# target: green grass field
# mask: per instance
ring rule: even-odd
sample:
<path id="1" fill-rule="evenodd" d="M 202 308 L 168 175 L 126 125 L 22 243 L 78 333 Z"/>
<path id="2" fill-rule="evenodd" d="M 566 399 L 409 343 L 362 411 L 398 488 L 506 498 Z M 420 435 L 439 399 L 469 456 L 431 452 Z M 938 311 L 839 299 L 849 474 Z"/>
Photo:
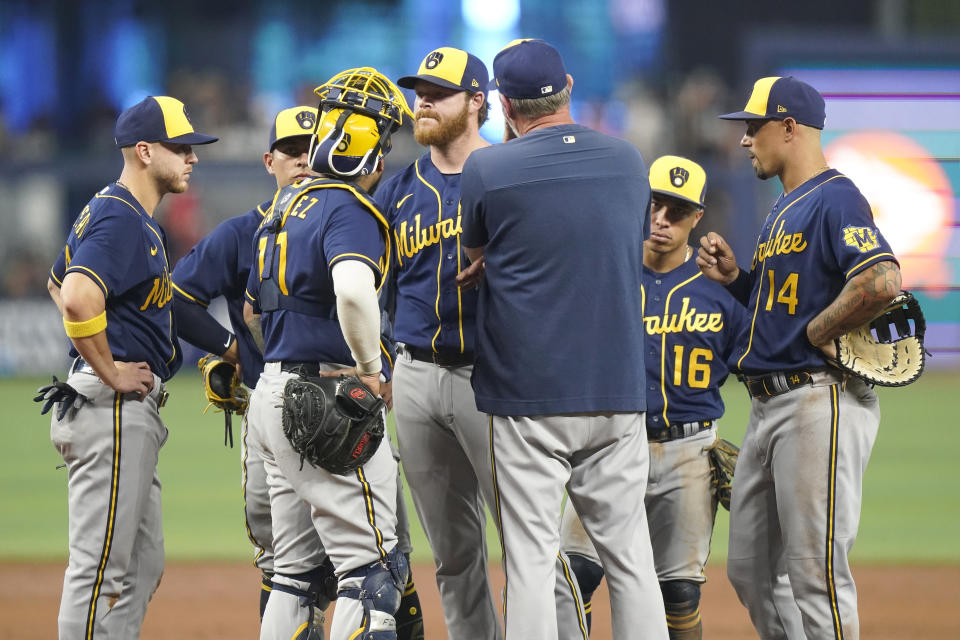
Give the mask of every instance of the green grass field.
<path id="1" fill-rule="evenodd" d="M 907 389 L 880 389 L 883 420 L 866 476 L 860 534 L 854 553 L 855 562 L 879 564 L 960 564 L 960 551 L 954 541 L 960 525 L 960 493 L 955 470 L 960 443 L 956 410 L 960 388 L 960 373 L 929 372 Z M 223 422 L 221 414 L 201 415 L 204 403 L 198 377 L 185 372 L 170 383 L 171 401 L 162 411 L 171 436 L 161 453 L 160 476 L 162 481 L 167 555 L 170 560 L 243 560 L 253 557 L 244 531 L 240 487 L 239 450 L 223 447 Z M 7 407 L 3 430 L 5 443 L 0 453 L 0 559 L 21 560 L 65 559 L 67 536 L 66 471 L 56 467 L 63 462 L 49 441 L 49 417 L 41 417 L 31 398 L 44 379 L 0 379 L 0 406 Z M 723 391 L 728 411 L 721 423 L 722 436 L 740 443 L 749 409 L 743 386 L 729 380 Z M 726 553 L 728 513 L 720 509 L 714 534 L 712 561 L 722 560 Z M 430 561 L 430 553 L 410 503 L 416 561 Z M 499 546 L 491 525 L 489 540 L 491 557 L 499 557 Z M 239 420 L 234 419 L 235 438 L 239 448 Z"/>

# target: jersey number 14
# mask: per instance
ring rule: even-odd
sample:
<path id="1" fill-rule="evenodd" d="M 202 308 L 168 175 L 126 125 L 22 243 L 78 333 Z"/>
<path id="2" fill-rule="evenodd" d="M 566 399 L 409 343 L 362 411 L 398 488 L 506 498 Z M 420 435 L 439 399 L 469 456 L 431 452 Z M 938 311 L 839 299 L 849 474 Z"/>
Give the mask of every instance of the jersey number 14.
<path id="1" fill-rule="evenodd" d="M 797 293 L 798 283 L 798 273 L 792 272 L 787 275 L 776 294 L 776 303 L 787 304 L 787 311 L 789 315 L 795 315 L 796 308 L 798 303 Z M 769 285 L 768 294 L 765 306 L 765 311 L 771 311 L 774 303 L 774 292 L 776 289 L 776 276 L 773 269 L 768 270 Z"/>

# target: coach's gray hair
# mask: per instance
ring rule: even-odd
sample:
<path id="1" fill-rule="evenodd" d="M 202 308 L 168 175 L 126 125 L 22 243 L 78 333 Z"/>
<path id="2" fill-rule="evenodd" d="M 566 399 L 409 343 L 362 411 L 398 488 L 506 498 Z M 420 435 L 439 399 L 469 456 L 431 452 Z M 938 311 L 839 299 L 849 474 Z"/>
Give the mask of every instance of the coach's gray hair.
<path id="1" fill-rule="evenodd" d="M 538 98 L 507 98 L 515 114 L 527 118 L 532 118 L 549 115 L 553 114 L 569 104 L 571 92 L 569 86 L 567 86 L 559 92 L 549 96 Z"/>

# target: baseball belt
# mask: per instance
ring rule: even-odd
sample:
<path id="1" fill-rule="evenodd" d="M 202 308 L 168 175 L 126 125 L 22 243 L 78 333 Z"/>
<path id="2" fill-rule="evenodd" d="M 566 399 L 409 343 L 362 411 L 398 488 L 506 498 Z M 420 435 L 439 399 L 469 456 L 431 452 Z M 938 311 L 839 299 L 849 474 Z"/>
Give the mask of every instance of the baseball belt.
<path id="1" fill-rule="evenodd" d="M 652 442 L 656 443 L 674 441 L 695 435 L 703 431 L 710 429 L 714 424 L 714 420 L 703 420 L 665 426 L 653 426 L 646 424 L 648 442 Z"/>
<path id="2" fill-rule="evenodd" d="M 751 397 L 763 399 L 780 395 L 804 386 L 828 379 L 836 379 L 837 384 L 841 380 L 831 372 L 821 369 L 811 369 L 809 370 L 796 370 L 770 373 L 761 375 L 739 375 L 738 377 L 745 385 Z"/>
<path id="3" fill-rule="evenodd" d="M 474 361 L 474 354 L 470 352 L 463 353 L 453 350 L 446 350 L 434 351 L 431 349 L 424 349 L 404 344 L 402 348 L 404 352 L 409 354 L 415 360 L 431 363 L 437 366 L 447 368 L 453 368 L 473 365 Z"/>

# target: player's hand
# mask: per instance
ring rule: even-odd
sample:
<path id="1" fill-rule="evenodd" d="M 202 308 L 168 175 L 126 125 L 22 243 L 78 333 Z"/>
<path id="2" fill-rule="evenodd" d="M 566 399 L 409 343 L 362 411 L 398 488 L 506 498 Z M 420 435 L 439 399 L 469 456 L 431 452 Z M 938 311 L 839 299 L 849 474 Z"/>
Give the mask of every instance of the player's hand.
<path id="1" fill-rule="evenodd" d="M 372 374 L 357 374 L 360 380 L 370 391 L 379 396 L 381 392 L 380 372 Z"/>
<path id="2" fill-rule="evenodd" d="M 714 232 L 710 232 L 705 236 L 701 237 L 696 262 L 701 271 L 709 279 L 724 285 L 732 283 L 739 276 L 739 271 L 733 251 L 722 237 Z"/>
<path id="3" fill-rule="evenodd" d="M 479 286 L 485 272 L 485 258 L 481 258 L 456 275 L 456 283 L 462 289 L 469 289 Z"/>
<path id="4" fill-rule="evenodd" d="M 381 382 L 380 389 L 380 397 L 384 400 L 387 411 L 390 411 L 392 408 L 392 380 L 390 381 Z"/>
<path id="5" fill-rule="evenodd" d="M 152 391 L 154 384 L 154 376 L 146 362 L 124 362 L 114 361 L 118 375 L 111 381 L 104 381 L 114 390 L 121 393 L 137 393 L 141 402 Z"/>

